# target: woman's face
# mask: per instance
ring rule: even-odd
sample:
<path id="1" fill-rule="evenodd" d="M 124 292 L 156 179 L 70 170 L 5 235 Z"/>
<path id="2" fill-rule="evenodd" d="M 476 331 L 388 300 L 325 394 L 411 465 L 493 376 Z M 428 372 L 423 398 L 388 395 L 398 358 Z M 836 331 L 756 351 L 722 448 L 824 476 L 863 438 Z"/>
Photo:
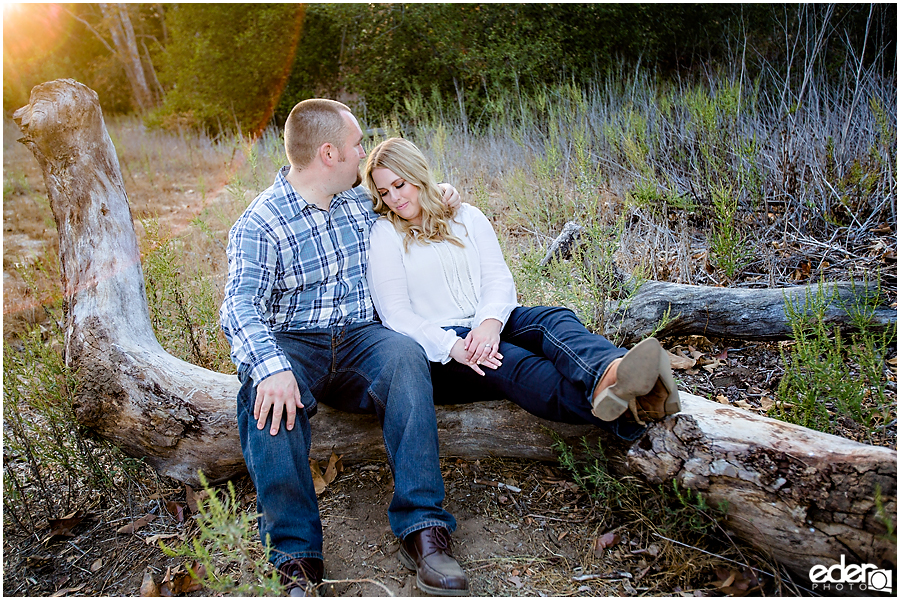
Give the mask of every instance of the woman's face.
<path id="1" fill-rule="evenodd" d="M 380 195 L 390 210 L 405 220 L 421 226 L 422 216 L 419 201 L 419 190 L 413 185 L 397 175 L 388 168 L 380 167 L 372 170 L 372 178 Z"/>

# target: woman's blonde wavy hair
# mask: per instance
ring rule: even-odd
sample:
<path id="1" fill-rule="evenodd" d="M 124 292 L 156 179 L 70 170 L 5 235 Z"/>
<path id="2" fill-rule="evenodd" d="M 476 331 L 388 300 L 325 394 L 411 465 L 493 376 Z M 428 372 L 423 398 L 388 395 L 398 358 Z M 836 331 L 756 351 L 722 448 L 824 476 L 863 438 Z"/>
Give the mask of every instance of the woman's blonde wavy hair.
<path id="1" fill-rule="evenodd" d="M 450 230 L 450 221 L 456 216 L 456 211 L 446 206 L 442 200 L 442 192 L 428 166 L 426 158 L 414 144 L 402 138 L 391 138 L 381 143 L 369 153 L 364 172 L 364 183 L 372 195 L 375 212 L 386 217 L 404 238 L 404 249 L 408 251 L 410 243 L 414 241 L 423 244 L 447 241 L 463 248 L 464 243 Z M 378 191 L 372 175 L 373 171 L 378 168 L 386 168 L 418 189 L 418 199 L 422 215 L 422 225 L 416 225 L 404 219 L 392 211 L 384 201 Z"/>

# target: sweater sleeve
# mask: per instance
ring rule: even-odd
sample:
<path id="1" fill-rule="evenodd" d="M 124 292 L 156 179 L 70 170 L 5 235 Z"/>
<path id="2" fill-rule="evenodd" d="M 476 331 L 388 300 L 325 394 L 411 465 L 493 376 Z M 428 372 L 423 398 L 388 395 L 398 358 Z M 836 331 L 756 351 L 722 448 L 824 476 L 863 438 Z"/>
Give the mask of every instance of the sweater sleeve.
<path id="1" fill-rule="evenodd" d="M 514 279 L 504 259 L 496 234 L 487 218 L 477 207 L 467 205 L 468 224 L 479 255 L 481 270 L 481 293 L 473 324 L 477 327 L 487 319 L 492 318 L 497 319 L 504 327 L 511 312 L 518 304 Z"/>
<path id="2" fill-rule="evenodd" d="M 433 362 L 447 363 L 450 359 L 450 351 L 458 338 L 455 332 L 429 323 L 413 311 L 408 290 L 407 275 L 404 265 L 402 240 L 395 232 L 392 225 L 387 220 L 379 220 L 373 225 L 370 235 L 370 242 L 367 277 L 371 294 L 377 311 L 384 325 L 394 331 L 411 337 L 423 347 L 429 360 Z"/>

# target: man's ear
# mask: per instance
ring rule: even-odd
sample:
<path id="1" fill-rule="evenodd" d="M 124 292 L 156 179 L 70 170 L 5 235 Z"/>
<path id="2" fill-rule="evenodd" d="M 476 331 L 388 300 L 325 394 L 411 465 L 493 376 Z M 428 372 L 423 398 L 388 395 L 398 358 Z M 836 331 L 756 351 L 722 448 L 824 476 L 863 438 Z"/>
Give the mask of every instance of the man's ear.
<path id="1" fill-rule="evenodd" d="M 327 166 L 332 166 L 337 162 L 338 158 L 337 148 L 333 144 L 326 142 L 319 147 L 318 151 L 318 155 L 321 161 Z"/>

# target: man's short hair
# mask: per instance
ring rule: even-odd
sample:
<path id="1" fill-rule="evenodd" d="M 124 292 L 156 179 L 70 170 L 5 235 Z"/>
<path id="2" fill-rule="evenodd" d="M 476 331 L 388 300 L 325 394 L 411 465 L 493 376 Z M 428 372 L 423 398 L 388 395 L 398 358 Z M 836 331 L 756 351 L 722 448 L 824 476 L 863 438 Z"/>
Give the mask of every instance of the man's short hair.
<path id="1" fill-rule="evenodd" d="M 339 102 L 327 99 L 307 99 L 297 104 L 292 110 L 285 124 L 285 146 L 288 159 L 291 165 L 298 169 L 308 166 L 312 161 L 319 147 L 325 143 L 330 143 L 341 149 L 346 135 L 346 124 L 342 112 L 352 113 L 347 106 Z"/>

